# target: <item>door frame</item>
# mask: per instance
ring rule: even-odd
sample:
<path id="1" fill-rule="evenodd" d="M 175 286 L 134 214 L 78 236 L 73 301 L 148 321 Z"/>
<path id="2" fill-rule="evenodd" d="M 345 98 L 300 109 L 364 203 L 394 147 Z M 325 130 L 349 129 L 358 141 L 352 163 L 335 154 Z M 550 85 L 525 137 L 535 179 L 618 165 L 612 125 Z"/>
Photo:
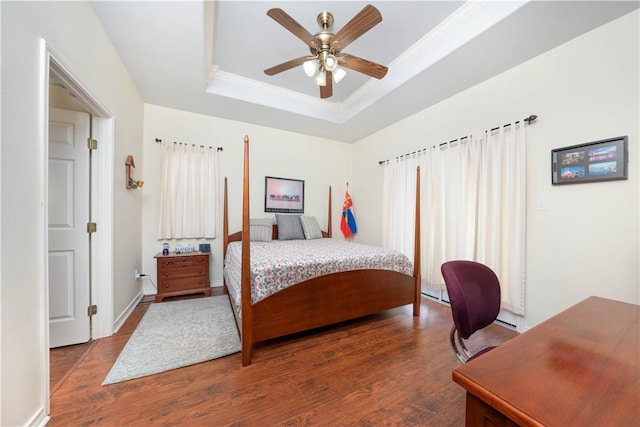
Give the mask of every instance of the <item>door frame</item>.
<path id="1" fill-rule="evenodd" d="M 114 118 L 84 84 L 80 82 L 46 41 L 41 38 L 40 49 L 41 53 L 40 82 L 40 163 L 38 167 L 41 181 L 39 238 L 40 254 L 38 258 L 41 288 L 40 310 L 42 325 L 41 344 L 42 354 L 41 358 L 42 370 L 45 374 L 42 391 L 45 404 L 46 418 L 50 412 L 49 308 L 48 247 L 48 151 L 49 96 L 50 72 L 63 83 L 65 87 L 91 115 L 93 138 L 99 141 L 99 155 L 92 156 L 91 189 L 92 221 L 98 223 L 98 231 L 92 235 L 90 268 L 91 272 L 91 303 L 98 306 L 98 312 L 91 320 L 91 339 L 96 339 L 112 335 L 114 330 L 113 245 L 114 142 Z"/>

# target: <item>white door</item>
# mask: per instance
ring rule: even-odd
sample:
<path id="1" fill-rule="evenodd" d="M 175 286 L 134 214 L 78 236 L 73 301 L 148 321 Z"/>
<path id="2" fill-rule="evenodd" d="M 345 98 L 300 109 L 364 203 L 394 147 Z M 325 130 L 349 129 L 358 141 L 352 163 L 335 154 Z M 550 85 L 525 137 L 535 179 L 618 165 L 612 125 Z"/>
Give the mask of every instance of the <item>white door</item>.
<path id="1" fill-rule="evenodd" d="M 48 222 L 49 242 L 49 308 L 50 344 L 51 348 L 87 342 L 90 340 L 90 318 L 87 313 L 90 304 L 89 237 L 86 224 L 90 221 L 89 204 L 89 152 L 87 144 L 90 116 L 84 113 L 51 108 L 49 120 Z"/>

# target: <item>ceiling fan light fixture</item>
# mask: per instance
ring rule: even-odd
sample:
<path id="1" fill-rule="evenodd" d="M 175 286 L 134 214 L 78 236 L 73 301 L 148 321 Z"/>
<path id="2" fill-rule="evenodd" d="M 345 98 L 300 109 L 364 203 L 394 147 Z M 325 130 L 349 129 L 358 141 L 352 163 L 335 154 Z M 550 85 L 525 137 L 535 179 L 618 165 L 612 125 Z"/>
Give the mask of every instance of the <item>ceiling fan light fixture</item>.
<path id="1" fill-rule="evenodd" d="M 319 71 L 315 78 L 315 84 L 319 86 L 326 86 L 326 73 L 324 70 L 320 70 L 322 71 Z"/>
<path id="2" fill-rule="evenodd" d="M 338 65 L 338 61 L 336 57 L 332 54 L 328 54 L 324 56 L 323 61 L 324 68 L 328 71 L 334 71 Z"/>
<path id="3" fill-rule="evenodd" d="M 312 60 L 305 61 L 303 64 L 303 69 L 305 73 L 308 77 L 313 77 L 317 71 L 318 69 L 318 63 L 316 59 L 310 59 Z"/>
<path id="4" fill-rule="evenodd" d="M 268 10 L 267 15 L 303 42 L 309 49 L 310 54 L 290 60 L 264 70 L 265 74 L 271 76 L 301 65 L 305 74 L 313 79 L 316 85 L 320 87 L 320 98 L 324 99 L 329 98 L 333 95 L 333 82 L 338 83 L 345 77 L 346 73 L 341 66 L 377 79 L 382 79 L 387 74 L 388 68 L 359 57 L 347 54 L 343 52 L 346 47 L 382 21 L 382 16 L 377 8 L 372 5 L 368 4 L 340 29 L 334 33 L 331 29 L 333 22 L 333 15 L 327 11 L 321 12 L 316 19 L 321 28 L 320 32 L 313 35 L 282 9 L 274 8 Z M 329 75 L 327 80 L 327 71 Z"/>
<path id="5" fill-rule="evenodd" d="M 347 74 L 345 70 L 342 68 L 337 68 L 333 71 L 332 76 L 335 83 L 339 83 L 346 75 Z"/>

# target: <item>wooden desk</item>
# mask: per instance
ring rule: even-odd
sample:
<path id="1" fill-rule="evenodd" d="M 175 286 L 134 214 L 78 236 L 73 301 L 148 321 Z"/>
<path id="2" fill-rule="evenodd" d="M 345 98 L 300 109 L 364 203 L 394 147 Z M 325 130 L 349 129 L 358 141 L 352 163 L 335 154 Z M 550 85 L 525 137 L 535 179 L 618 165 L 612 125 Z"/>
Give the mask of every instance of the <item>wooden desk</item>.
<path id="1" fill-rule="evenodd" d="M 543 426 L 640 426 L 640 306 L 596 297 L 590 297 L 482 356 L 454 370 L 452 374 L 453 380 L 467 390 L 466 426 L 500 425 Z"/>

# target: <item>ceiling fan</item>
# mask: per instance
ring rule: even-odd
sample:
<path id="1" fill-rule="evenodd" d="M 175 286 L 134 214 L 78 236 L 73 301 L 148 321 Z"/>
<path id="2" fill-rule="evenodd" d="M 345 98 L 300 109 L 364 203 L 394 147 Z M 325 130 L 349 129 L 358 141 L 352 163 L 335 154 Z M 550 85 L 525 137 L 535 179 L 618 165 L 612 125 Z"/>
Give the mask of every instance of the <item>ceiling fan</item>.
<path id="1" fill-rule="evenodd" d="M 381 80 L 386 75 L 388 68 L 379 64 L 351 55 L 342 52 L 342 50 L 366 32 L 382 21 L 382 17 L 378 9 L 371 5 L 367 5 L 342 28 L 335 34 L 330 31 L 334 20 L 333 15 L 327 11 L 320 12 L 316 19 L 322 30 L 313 36 L 289 15 L 281 9 L 275 8 L 269 10 L 266 14 L 277 22 L 306 44 L 310 50 L 310 55 L 299 57 L 264 70 L 266 74 L 271 76 L 303 64 L 304 72 L 311 77 L 315 77 L 315 82 L 320 88 L 320 98 L 327 98 L 332 96 L 332 80 L 339 82 L 346 73 L 340 66 Z"/>

